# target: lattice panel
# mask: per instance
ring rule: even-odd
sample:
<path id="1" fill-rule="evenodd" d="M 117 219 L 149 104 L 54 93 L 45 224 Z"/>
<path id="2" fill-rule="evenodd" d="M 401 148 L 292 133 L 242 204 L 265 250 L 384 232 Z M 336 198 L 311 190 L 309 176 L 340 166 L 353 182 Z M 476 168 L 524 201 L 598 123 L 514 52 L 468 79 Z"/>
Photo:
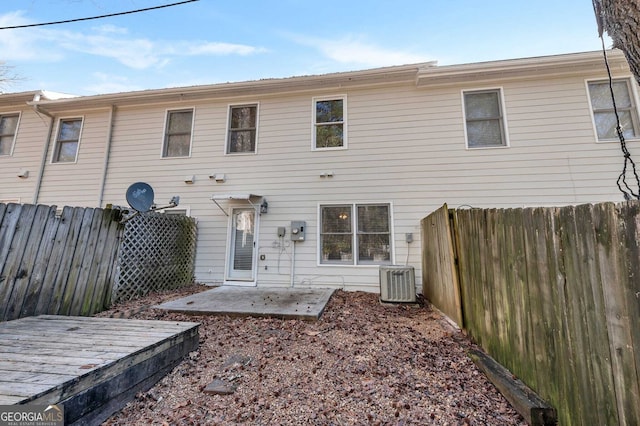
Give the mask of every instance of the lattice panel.
<path id="1" fill-rule="evenodd" d="M 196 220 L 185 216 L 154 213 L 146 213 L 137 216 L 128 221 L 126 225 L 118 259 L 117 274 L 112 295 L 112 302 L 123 300 L 128 300 L 145 295 L 149 292 L 176 288 L 193 283 L 197 230 Z"/>

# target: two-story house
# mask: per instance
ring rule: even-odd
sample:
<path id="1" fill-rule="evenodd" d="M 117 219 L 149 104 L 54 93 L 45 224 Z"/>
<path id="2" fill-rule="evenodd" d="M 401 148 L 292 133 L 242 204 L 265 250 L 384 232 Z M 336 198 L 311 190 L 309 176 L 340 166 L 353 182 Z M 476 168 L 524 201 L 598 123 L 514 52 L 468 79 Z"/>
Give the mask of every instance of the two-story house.
<path id="1" fill-rule="evenodd" d="M 165 205 L 173 195 L 181 196 L 176 210 L 198 218 L 196 277 L 199 282 L 268 286 L 325 287 L 378 291 L 378 265 L 403 264 L 415 266 L 417 283 L 427 271 L 421 271 L 420 219 L 446 202 L 451 207 L 500 207 L 547 206 L 623 200 L 615 184 L 623 165 L 602 51 L 449 66 L 427 63 L 321 75 L 74 97 L 38 92 L 0 94 L 0 201 L 98 207 L 110 205 L 126 206 L 126 190 L 133 182 L 146 182 L 154 188 L 156 204 Z M 631 152 L 638 151 L 637 88 L 621 53 L 608 51 L 618 111 Z"/>

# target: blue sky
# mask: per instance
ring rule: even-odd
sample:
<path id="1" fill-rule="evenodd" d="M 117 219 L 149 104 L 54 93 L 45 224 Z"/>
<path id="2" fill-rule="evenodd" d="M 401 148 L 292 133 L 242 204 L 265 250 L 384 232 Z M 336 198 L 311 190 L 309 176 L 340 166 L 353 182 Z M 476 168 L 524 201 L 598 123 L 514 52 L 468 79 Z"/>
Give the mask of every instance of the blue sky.
<path id="1" fill-rule="evenodd" d="M 0 60 L 22 79 L 2 90 L 15 92 L 41 89 L 82 95 L 338 72 L 429 61 L 444 65 L 597 50 L 601 48 L 591 0 L 398 0 L 320 1 L 298 0 L 200 0 L 182 5 L 135 14 L 81 22 L 0 31 Z M 2 0 L 0 4 L 0 27 L 40 23 L 115 13 L 173 3 L 179 0 Z"/>

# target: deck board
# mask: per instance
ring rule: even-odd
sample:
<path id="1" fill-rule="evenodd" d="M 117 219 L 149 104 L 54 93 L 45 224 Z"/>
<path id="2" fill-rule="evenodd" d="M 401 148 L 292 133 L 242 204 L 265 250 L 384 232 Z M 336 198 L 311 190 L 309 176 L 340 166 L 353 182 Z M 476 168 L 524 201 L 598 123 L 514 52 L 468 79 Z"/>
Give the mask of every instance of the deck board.
<path id="1" fill-rule="evenodd" d="M 139 391 L 152 385 L 169 371 L 189 352 L 196 349 L 198 344 L 198 324 L 190 322 L 176 322 L 84 317 L 68 317 L 44 315 L 0 323 L 0 404 L 64 404 L 67 423 L 101 421 L 124 404 L 128 396 L 132 397 Z"/>

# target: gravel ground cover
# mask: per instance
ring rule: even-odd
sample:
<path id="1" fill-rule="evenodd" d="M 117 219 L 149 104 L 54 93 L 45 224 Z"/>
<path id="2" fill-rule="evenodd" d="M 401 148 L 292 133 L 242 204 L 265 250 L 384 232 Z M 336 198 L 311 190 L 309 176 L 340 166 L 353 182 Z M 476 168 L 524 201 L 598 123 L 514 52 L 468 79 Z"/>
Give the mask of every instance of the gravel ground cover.
<path id="1" fill-rule="evenodd" d="M 133 401 L 106 421 L 105 425 L 391 425 L 527 425 L 465 354 L 474 344 L 426 303 L 415 306 L 380 304 L 377 295 L 371 293 L 336 291 L 319 321 L 285 320 L 268 318 L 214 316 L 190 316 L 153 309 L 153 305 L 207 289 L 203 286 L 194 285 L 176 291 L 152 294 L 141 299 L 117 305 L 98 316 L 200 322 L 200 347 L 150 390 L 139 393 Z"/>

